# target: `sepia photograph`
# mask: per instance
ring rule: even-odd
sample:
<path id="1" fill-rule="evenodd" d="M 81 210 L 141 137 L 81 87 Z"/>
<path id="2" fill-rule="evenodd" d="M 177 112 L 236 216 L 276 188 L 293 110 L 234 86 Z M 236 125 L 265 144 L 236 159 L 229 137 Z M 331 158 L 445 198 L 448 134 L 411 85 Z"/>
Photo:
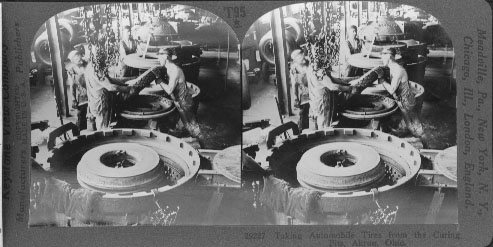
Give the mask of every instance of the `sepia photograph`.
<path id="1" fill-rule="evenodd" d="M 243 145 L 242 182 L 244 189 L 250 191 L 252 219 L 246 224 L 276 225 L 458 224 L 457 189 L 457 171 L 456 70 L 453 44 L 440 20 L 423 10 L 412 6 L 388 2 L 336 1 L 332 2 L 312 2 L 287 5 L 268 12 L 251 25 L 242 43 L 243 95 Z"/>
<path id="2" fill-rule="evenodd" d="M 32 41 L 29 77 L 30 88 L 32 165 L 29 216 L 29 227 L 58 226 L 64 227 L 152 225 L 156 226 L 189 225 L 239 224 L 238 200 L 240 188 L 241 122 L 239 42 L 233 30 L 219 17 L 207 11 L 191 6 L 158 2 L 154 3 L 119 3 L 88 5 L 66 10 L 51 17 L 39 28 Z"/>

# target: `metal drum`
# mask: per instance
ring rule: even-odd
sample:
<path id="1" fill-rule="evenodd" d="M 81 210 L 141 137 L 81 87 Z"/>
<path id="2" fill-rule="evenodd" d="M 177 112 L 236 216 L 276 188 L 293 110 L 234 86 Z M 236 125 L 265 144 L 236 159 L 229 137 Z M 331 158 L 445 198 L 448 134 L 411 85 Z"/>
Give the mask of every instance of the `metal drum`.
<path id="1" fill-rule="evenodd" d="M 380 95 L 366 94 L 362 94 L 358 95 L 355 95 L 349 99 L 346 103 L 346 108 L 340 113 L 345 117 L 352 119 L 359 120 L 368 120 L 381 118 L 393 114 L 398 108 L 396 102 L 392 99 L 385 96 Z"/>
<path id="2" fill-rule="evenodd" d="M 123 118 L 134 120 L 141 120 L 158 119 L 162 117 L 166 116 L 172 113 L 175 108 L 174 104 L 171 100 L 166 98 L 162 96 L 147 94 L 138 95 L 131 101 L 126 104 L 123 110 L 120 114 Z"/>
<path id="3" fill-rule="evenodd" d="M 74 139 L 59 144 L 50 151 L 48 161 L 50 167 L 49 171 L 53 178 L 66 181 L 75 189 L 82 187 L 90 191 L 102 192 L 102 199 L 98 203 L 98 210 L 110 220 L 113 215 L 138 214 L 138 212 L 145 212 L 151 208 L 155 207 L 155 199 L 159 198 L 162 202 L 177 202 L 182 197 L 179 191 L 197 174 L 200 166 L 200 159 L 197 151 L 188 144 L 175 137 L 155 131 L 136 129 L 115 129 L 104 131 L 99 131 L 84 135 L 78 136 Z"/>
<path id="4" fill-rule="evenodd" d="M 199 105 L 199 101 L 198 97 L 199 97 L 201 91 L 199 87 L 196 85 L 189 82 L 187 82 L 187 87 L 189 91 L 189 92 L 192 96 L 193 101 L 193 105 L 192 108 L 194 113 L 197 113 Z M 166 95 L 165 91 L 162 88 L 162 87 L 154 83 L 152 83 L 150 87 L 147 87 L 143 89 L 140 93 L 142 95 L 148 94 L 157 95 L 162 95 L 160 96 Z"/>
<path id="5" fill-rule="evenodd" d="M 408 143 L 394 136 L 378 131 L 363 129 L 340 129 L 336 128 L 313 132 L 296 136 L 272 147 L 267 158 L 275 176 L 286 181 L 292 186 L 296 187 L 301 186 L 322 192 L 318 207 L 324 212 L 342 214 L 359 210 L 364 210 L 375 206 L 375 199 L 382 202 L 403 203 L 406 199 L 405 190 L 400 190 L 409 182 L 416 177 L 421 165 L 421 158 L 418 150 Z"/>
<path id="6" fill-rule="evenodd" d="M 421 110 L 424 99 L 424 94 L 425 90 L 423 86 L 415 82 L 411 81 L 409 81 L 410 85 L 410 87 L 415 96 L 417 107 L 417 109 Z M 362 91 L 362 94 L 369 94 L 387 96 L 389 95 L 387 91 L 383 86 L 382 84 L 376 84 L 375 86 L 369 87 Z"/>

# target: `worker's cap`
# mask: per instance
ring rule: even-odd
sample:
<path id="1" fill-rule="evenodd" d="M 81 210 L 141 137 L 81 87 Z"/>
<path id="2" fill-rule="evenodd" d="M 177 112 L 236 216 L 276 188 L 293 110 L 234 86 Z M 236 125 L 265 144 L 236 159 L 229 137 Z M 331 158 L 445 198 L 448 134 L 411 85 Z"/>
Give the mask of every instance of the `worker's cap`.
<path id="1" fill-rule="evenodd" d="M 394 48 L 384 48 L 381 53 L 382 54 L 390 54 L 391 56 L 395 56 L 396 54 L 396 49 Z"/>
<path id="2" fill-rule="evenodd" d="M 71 60 L 69 61 L 74 61 L 72 60 L 76 57 L 75 56 L 79 55 L 77 56 L 81 56 L 81 54 L 78 50 L 74 50 L 72 51 L 67 55 L 67 59 Z"/>
<path id="3" fill-rule="evenodd" d="M 302 51 L 303 50 L 298 49 L 294 50 L 291 54 L 291 59 L 292 59 L 294 60 L 297 56 L 302 55 L 304 55 Z"/>

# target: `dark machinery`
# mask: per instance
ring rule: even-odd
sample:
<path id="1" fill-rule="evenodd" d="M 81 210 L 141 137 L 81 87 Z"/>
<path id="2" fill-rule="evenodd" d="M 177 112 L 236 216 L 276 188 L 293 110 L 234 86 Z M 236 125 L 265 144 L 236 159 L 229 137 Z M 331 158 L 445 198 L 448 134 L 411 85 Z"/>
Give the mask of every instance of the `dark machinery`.
<path id="1" fill-rule="evenodd" d="M 39 206 L 31 208 L 31 214 L 43 214 L 40 208 L 48 208 L 58 213 L 62 213 L 79 224 L 151 224 L 156 222 L 156 213 L 163 212 L 165 205 L 176 210 L 195 212 L 196 203 L 190 202 L 195 197 L 210 196 L 210 187 L 217 187 L 235 189 L 239 188 L 239 181 L 227 179 L 221 172 L 212 170 L 216 152 L 209 150 L 199 156 L 199 151 L 183 140 L 156 131 L 139 129 L 114 129 L 77 136 L 54 146 L 56 135 L 51 135 L 47 163 L 43 165 L 33 163 L 31 202 Z M 177 224 L 193 221 L 202 222 L 201 218 L 186 219 L 185 215 Z M 210 213 L 210 217 L 213 217 L 222 200 L 218 200 Z M 230 165 L 229 173 L 237 173 L 231 170 L 235 167 Z M 61 131 L 54 131 L 60 135 Z"/>
<path id="2" fill-rule="evenodd" d="M 334 128 L 297 135 L 275 145 L 278 136 L 269 134 L 267 149 L 257 160 L 265 156 L 269 166 L 268 172 L 276 179 L 265 179 L 259 196 L 264 205 L 278 212 L 283 212 L 288 218 L 287 224 L 350 224 L 347 220 L 353 224 L 385 224 L 414 222 L 415 217 L 403 216 L 400 220 L 395 218 L 398 210 L 421 212 L 425 212 L 429 209 L 429 218 L 436 219 L 437 215 L 431 208 L 441 208 L 441 203 L 429 206 L 429 202 L 415 206 L 416 192 L 427 196 L 431 191 L 426 191 L 426 187 L 441 188 L 454 187 L 454 183 L 432 166 L 435 150 L 426 150 L 426 155 L 422 157 L 419 150 L 400 138 L 379 131 L 353 128 Z M 272 132 L 281 133 L 297 126 L 285 124 L 273 129 Z M 290 208 L 300 199 L 302 206 L 294 211 Z M 270 196 L 284 199 L 266 200 L 265 193 Z M 276 216 L 277 223 L 283 224 L 282 216 Z M 445 210 L 453 210 L 452 206 L 447 206 Z M 276 188 L 276 183 L 284 184 Z M 428 154 L 434 154 L 430 158 Z M 455 167 L 449 167 L 450 171 Z"/>

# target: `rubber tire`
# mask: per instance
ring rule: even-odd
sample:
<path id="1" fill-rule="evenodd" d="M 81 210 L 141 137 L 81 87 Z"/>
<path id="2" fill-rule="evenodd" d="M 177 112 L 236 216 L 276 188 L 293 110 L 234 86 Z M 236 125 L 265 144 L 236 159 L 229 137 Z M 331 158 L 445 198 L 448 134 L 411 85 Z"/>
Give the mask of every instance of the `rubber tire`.
<path id="1" fill-rule="evenodd" d="M 262 59 L 263 60 L 271 64 L 275 64 L 275 60 L 273 50 L 269 48 L 273 45 L 272 31 L 270 31 L 264 35 L 259 42 L 259 49 L 260 55 Z M 286 40 L 288 56 L 290 55 L 293 50 L 297 48 L 296 39 L 296 35 L 289 31 L 286 31 Z"/>
<path id="2" fill-rule="evenodd" d="M 51 66 L 51 58 L 44 48 L 45 46 L 49 46 L 48 40 L 48 36 L 46 31 L 44 31 L 36 40 L 33 46 L 33 50 L 36 60 L 36 62 L 41 64 L 44 65 Z M 66 58 L 66 56 L 70 50 L 70 44 L 69 35 L 64 33 L 61 33 L 61 38 L 62 42 L 61 46 L 63 55 L 62 60 L 63 62 Z"/>
<path id="3" fill-rule="evenodd" d="M 303 29 L 302 28 L 301 24 L 297 19 L 290 17 L 284 19 L 285 27 L 286 31 L 289 31 L 296 35 L 296 43 L 303 43 L 304 37 Z"/>

